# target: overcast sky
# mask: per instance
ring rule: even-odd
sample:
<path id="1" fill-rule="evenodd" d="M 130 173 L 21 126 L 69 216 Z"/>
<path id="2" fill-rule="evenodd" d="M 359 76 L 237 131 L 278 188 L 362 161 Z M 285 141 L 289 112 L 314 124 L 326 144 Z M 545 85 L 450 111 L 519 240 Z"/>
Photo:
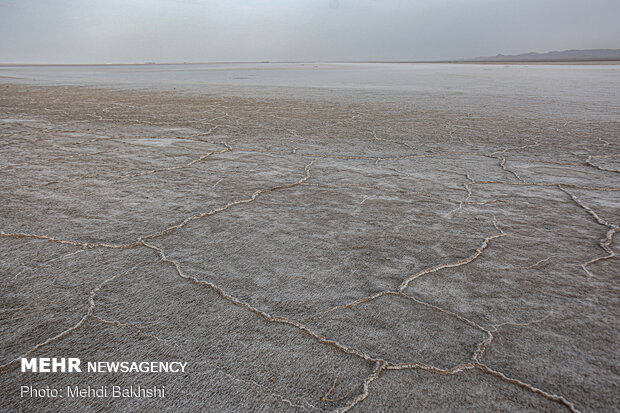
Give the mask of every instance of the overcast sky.
<path id="1" fill-rule="evenodd" d="M 0 62 L 43 63 L 94 63 L 238 61 L 393 60 L 443 59 L 554 50 L 596 48 L 620 48 L 620 0 L 150 0 L 0 0 Z"/>

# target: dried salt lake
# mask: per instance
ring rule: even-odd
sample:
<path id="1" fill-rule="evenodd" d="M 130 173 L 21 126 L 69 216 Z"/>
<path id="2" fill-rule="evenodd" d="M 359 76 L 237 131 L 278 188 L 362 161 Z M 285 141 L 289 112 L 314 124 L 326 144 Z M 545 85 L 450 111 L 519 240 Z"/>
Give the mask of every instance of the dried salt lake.
<path id="1" fill-rule="evenodd" d="M 6 409 L 93 410 L 97 408 L 234 411 L 459 411 L 465 405 L 476 411 L 608 411 L 618 409 L 618 234 L 620 222 L 620 65 L 311 64 L 251 64 L 0 67 L 0 234 L 2 303 L 0 387 Z M 188 374 L 160 375 L 95 373 L 51 375 L 19 372 L 19 357 L 78 357 L 85 361 L 187 361 Z M 18 387 L 26 382 L 33 386 L 117 385 L 166 386 L 166 398 L 109 400 L 45 398 L 23 402 Z"/>

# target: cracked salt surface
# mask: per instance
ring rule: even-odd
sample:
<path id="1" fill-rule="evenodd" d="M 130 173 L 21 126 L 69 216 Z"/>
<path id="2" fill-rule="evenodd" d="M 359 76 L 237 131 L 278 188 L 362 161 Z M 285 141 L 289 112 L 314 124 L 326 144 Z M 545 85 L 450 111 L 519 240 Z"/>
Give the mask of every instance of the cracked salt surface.
<path id="1" fill-rule="evenodd" d="M 2 191 L 0 233 L 3 302 L 0 383 L 7 409 L 34 408 L 18 396 L 19 357 L 68 354 L 88 359 L 143 358 L 188 360 L 193 373 L 168 379 L 167 400 L 112 400 L 105 406 L 121 410 L 150 409 L 241 411 L 447 411 L 449 406 L 470 405 L 477 411 L 610 411 L 620 406 L 614 383 L 618 366 L 617 267 L 616 238 L 620 220 L 620 184 L 611 158 L 620 154 L 617 120 L 524 116 L 517 100 L 511 118 L 480 107 L 475 114 L 393 94 L 364 95 L 351 104 L 351 95 L 326 92 L 311 99 L 259 98 L 76 88 L 2 85 L 0 117 L 16 121 L 0 122 Z M 38 410 L 102 408 L 101 400 L 36 400 Z M 116 384 L 130 379 L 98 374 L 83 380 Z M 54 379 L 63 385 L 75 385 L 77 378 L 65 374 Z M 46 377 L 26 374 L 32 384 L 47 385 Z M 157 378 L 132 377 L 147 386 Z"/>

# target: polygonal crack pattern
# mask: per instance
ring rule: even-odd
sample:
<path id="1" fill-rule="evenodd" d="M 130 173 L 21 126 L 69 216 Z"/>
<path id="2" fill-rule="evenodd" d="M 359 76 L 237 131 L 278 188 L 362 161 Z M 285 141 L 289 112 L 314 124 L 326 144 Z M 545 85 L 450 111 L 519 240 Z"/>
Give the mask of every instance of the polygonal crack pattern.
<path id="1" fill-rule="evenodd" d="M 517 106 L 509 118 L 487 109 L 475 114 L 394 96 L 388 101 L 363 95 L 352 105 L 350 96 L 326 93 L 319 99 L 267 99 L 59 87 L 4 86 L 0 95 L 0 235 L 2 306 L 0 318 L 0 385 L 3 409 L 49 411 L 61 410 L 268 411 L 611 411 L 620 406 L 617 382 L 619 343 L 616 234 L 620 231 L 619 124 L 611 120 L 530 118 Z M 168 397 L 162 400 L 21 399 L 16 383 L 26 380 L 34 385 L 48 385 L 48 376 L 19 373 L 19 357 L 65 355 L 87 359 L 181 360 L 189 362 L 189 372 L 181 375 L 57 375 L 55 385 L 166 384 Z"/>
<path id="2" fill-rule="evenodd" d="M 419 303 L 400 295 L 386 294 L 376 299 L 350 308 L 328 313 L 307 322 L 316 330 L 329 337 L 333 337 L 338 341 L 360 349 L 367 353 L 395 364 L 402 364 L 418 361 L 445 369 L 464 364 L 471 360 L 478 343 L 486 338 L 485 332 L 450 315 Z"/>

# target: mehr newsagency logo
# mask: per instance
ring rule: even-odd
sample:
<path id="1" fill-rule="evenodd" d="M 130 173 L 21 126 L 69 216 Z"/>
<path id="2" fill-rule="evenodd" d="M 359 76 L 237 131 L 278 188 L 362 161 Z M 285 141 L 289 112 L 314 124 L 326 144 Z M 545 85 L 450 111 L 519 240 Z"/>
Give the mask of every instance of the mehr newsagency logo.
<path id="1" fill-rule="evenodd" d="M 91 373 L 184 373 L 188 363 L 179 361 L 142 361 L 138 362 L 120 361 L 96 361 L 86 363 L 85 371 Z M 80 358 L 21 358 L 21 372 L 46 373 L 79 373 L 84 372 Z"/>

